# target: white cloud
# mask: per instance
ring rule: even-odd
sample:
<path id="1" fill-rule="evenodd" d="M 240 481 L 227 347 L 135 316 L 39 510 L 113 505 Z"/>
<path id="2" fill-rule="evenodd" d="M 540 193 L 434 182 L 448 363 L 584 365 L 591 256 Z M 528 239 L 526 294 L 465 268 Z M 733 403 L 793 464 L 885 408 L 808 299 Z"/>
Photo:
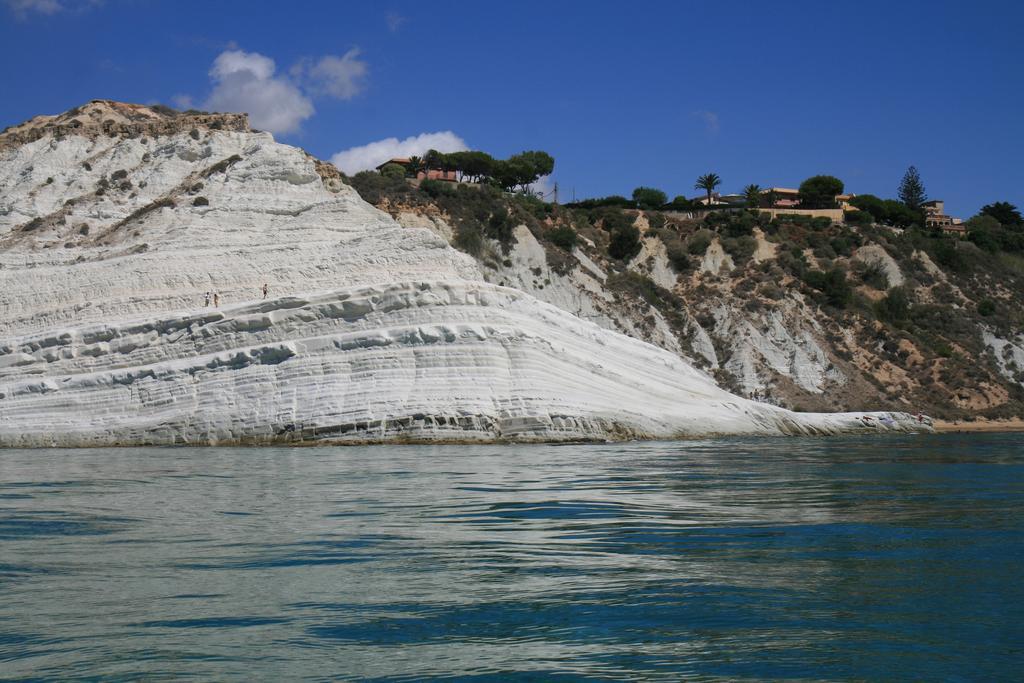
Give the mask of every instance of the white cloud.
<path id="1" fill-rule="evenodd" d="M 5 3 L 14 14 L 20 18 L 25 18 L 29 13 L 36 12 L 46 15 L 52 15 L 64 9 L 63 5 L 57 0 L 5 0 Z"/>
<path id="2" fill-rule="evenodd" d="M 386 14 L 385 18 L 389 31 L 393 33 L 397 32 L 403 23 L 407 22 L 407 18 L 393 11 L 391 11 Z"/>
<path id="3" fill-rule="evenodd" d="M 377 141 L 361 146 L 351 148 L 335 154 L 331 159 L 332 163 L 347 174 L 353 174 L 360 171 L 372 169 L 391 158 L 400 157 L 421 156 L 431 149 L 443 152 L 463 151 L 469 149 L 464 140 L 450 130 L 431 133 L 425 133 L 400 140 L 393 137 Z"/>
<path id="4" fill-rule="evenodd" d="M 240 50 L 226 50 L 217 57 L 209 72 L 210 77 L 216 80 L 222 80 L 234 74 L 247 73 L 258 79 L 268 79 L 272 77 L 275 70 L 275 62 L 270 58 L 258 53 L 250 53 Z"/>
<path id="5" fill-rule="evenodd" d="M 270 58 L 257 53 L 248 53 L 241 50 L 227 50 L 218 56 L 208 73 L 215 86 L 202 108 L 213 111 L 244 112 L 249 114 L 251 125 L 255 128 L 277 133 L 289 133 L 297 130 L 303 121 L 313 115 L 314 109 L 312 102 L 298 87 L 285 77 L 275 77 L 275 62 Z"/>
<path id="6" fill-rule="evenodd" d="M 314 63 L 307 62 L 298 64 L 292 69 L 292 73 L 304 78 L 309 90 L 317 95 L 327 95 L 344 100 L 350 99 L 363 90 L 368 68 L 366 62 L 358 58 L 360 53 L 359 48 L 353 48 L 341 57 L 330 55 L 324 56 Z"/>
<path id="7" fill-rule="evenodd" d="M 701 119 L 704 123 L 706 131 L 709 135 L 714 136 L 718 134 L 720 129 L 720 124 L 718 115 L 714 112 L 705 110 L 693 111 L 693 115 Z"/>
<path id="8" fill-rule="evenodd" d="M 83 12 L 101 5 L 104 0 L 2 0 L 16 17 L 22 20 L 27 19 L 30 14 L 35 13 L 49 16 L 64 11 Z"/>

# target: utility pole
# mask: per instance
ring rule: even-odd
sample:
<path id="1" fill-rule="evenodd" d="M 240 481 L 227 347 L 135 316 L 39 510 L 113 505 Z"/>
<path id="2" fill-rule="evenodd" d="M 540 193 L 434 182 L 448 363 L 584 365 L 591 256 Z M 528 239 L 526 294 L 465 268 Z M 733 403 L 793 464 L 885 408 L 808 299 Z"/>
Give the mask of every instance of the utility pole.
<path id="1" fill-rule="evenodd" d="M 554 183 L 553 196 L 553 203 L 557 205 L 558 203 L 558 183 L 556 182 Z"/>

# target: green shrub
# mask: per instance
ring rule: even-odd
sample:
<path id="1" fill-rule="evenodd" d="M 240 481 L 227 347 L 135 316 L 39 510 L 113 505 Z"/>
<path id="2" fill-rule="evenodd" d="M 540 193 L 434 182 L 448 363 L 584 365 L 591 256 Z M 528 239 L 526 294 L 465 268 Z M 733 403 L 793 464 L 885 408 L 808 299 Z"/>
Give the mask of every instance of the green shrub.
<path id="1" fill-rule="evenodd" d="M 681 301 L 668 290 L 659 286 L 648 277 L 631 271 L 627 271 L 619 274 L 612 274 L 607 281 L 608 287 L 614 291 L 630 293 L 637 296 L 656 308 L 673 315 L 677 315 L 676 311 L 682 306 Z"/>
<path id="2" fill-rule="evenodd" d="M 601 223 L 601 228 L 607 232 L 612 233 L 621 228 L 632 227 L 635 221 L 634 217 L 617 208 L 601 208 L 591 213 L 591 223 Z"/>
<path id="3" fill-rule="evenodd" d="M 879 263 L 875 262 L 863 263 L 859 268 L 859 275 L 861 280 L 866 284 L 878 290 L 886 290 L 888 286 L 888 280 L 882 267 Z"/>
<path id="4" fill-rule="evenodd" d="M 633 190 L 632 198 L 638 208 L 645 209 L 658 209 L 667 203 L 667 195 L 659 189 L 647 187 L 638 187 Z"/>
<path id="5" fill-rule="evenodd" d="M 389 163 L 380 169 L 380 175 L 389 178 L 396 178 L 401 179 L 406 177 L 406 168 L 400 164 L 394 163 Z"/>
<path id="6" fill-rule="evenodd" d="M 650 212 L 645 215 L 652 230 L 658 230 L 664 227 L 666 223 L 666 219 L 664 214 L 656 212 Z"/>
<path id="7" fill-rule="evenodd" d="M 641 245 L 639 240 L 640 234 L 639 230 L 635 226 L 634 225 L 616 226 L 611 233 L 608 249 L 609 255 L 613 258 L 623 260 L 628 260 L 635 256 L 641 249 Z"/>
<path id="8" fill-rule="evenodd" d="M 198 196 L 192 201 L 193 206 L 209 206 L 209 200 L 202 196 Z"/>
<path id="9" fill-rule="evenodd" d="M 934 247 L 934 255 L 936 262 L 957 272 L 964 272 L 968 270 L 969 264 L 967 259 L 962 249 L 959 249 L 957 244 L 954 240 L 942 238 L 937 240 Z"/>
<path id="10" fill-rule="evenodd" d="M 165 116 L 171 117 L 175 117 L 180 113 L 176 110 L 166 105 L 161 104 L 157 104 L 149 105 L 149 108 L 156 112 Z"/>
<path id="11" fill-rule="evenodd" d="M 844 212 L 844 220 L 849 223 L 865 226 L 873 223 L 873 218 L 872 214 L 864 210 L 850 210 Z"/>
<path id="12" fill-rule="evenodd" d="M 751 212 L 746 211 L 739 213 L 721 214 L 727 218 L 721 222 L 721 230 L 723 234 L 729 237 L 737 237 L 749 236 L 753 234 L 753 229 L 757 224 L 756 216 Z"/>
<path id="13" fill-rule="evenodd" d="M 510 242 L 512 236 L 512 232 L 515 226 L 513 221 L 507 211 L 503 207 L 491 214 L 487 222 L 487 234 L 506 244 Z"/>
<path id="14" fill-rule="evenodd" d="M 351 183 L 363 200 L 374 205 L 380 205 L 384 197 L 401 198 L 411 197 L 412 187 L 401 178 L 390 178 L 372 171 L 362 171 L 351 177 Z"/>
<path id="15" fill-rule="evenodd" d="M 565 205 L 569 208 L 589 210 L 605 207 L 632 208 L 635 203 L 626 197 L 616 195 L 606 197 L 582 200 Z"/>
<path id="16" fill-rule="evenodd" d="M 810 270 L 805 272 L 803 278 L 808 285 L 822 293 L 826 304 L 843 309 L 852 299 L 852 289 L 847 281 L 845 271 L 837 266 L 826 271 Z"/>
<path id="17" fill-rule="evenodd" d="M 666 249 L 667 257 L 670 263 L 675 270 L 680 273 L 688 271 L 692 265 L 690 257 L 679 242 L 670 245 L 666 245 Z"/>
<path id="18" fill-rule="evenodd" d="M 977 308 L 979 314 L 984 317 L 989 317 L 995 314 L 996 310 L 995 302 L 990 299 L 984 299 L 978 303 Z"/>
<path id="19" fill-rule="evenodd" d="M 551 243 L 567 251 L 571 251 L 575 245 L 577 238 L 577 234 L 575 230 L 569 226 L 561 225 L 547 232 L 547 237 Z"/>
<path id="20" fill-rule="evenodd" d="M 518 194 L 511 199 L 513 203 L 533 216 L 538 219 L 543 220 L 549 216 L 552 212 L 552 205 L 545 202 L 535 196 L 527 194 Z"/>
<path id="21" fill-rule="evenodd" d="M 713 238 L 713 234 L 706 230 L 701 230 L 694 234 L 689 240 L 687 246 L 687 250 L 690 254 L 703 256 L 706 252 L 711 243 Z"/>
<path id="22" fill-rule="evenodd" d="M 910 302 L 906 290 L 902 287 L 895 287 L 889 291 L 887 295 L 875 304 L 875 312 L 879 319 L 894 323 L 906 320 L 910 317 Z"/>
<path id="23" fill-rule="evenodd" d="M 213 174 L 226 172 L 228 169 L 236 163 L 242 160 L 242 156 L 235 154 L 218 162 L 206 169 L 201 173 L 201 177 L 208 178 Z M 374 173 L 373 175 L 378 175 Z"/>
<path id="24" fill-rule="evenodd" d="M 479 231 L 471 223 L 465 222 L 457 226 L 455 232 L 454 246 L 461 250 L 474 256 L 479 256 L 483 250 L 483 239 Z"/>
<path id="25" fill-rule="evenodd" d="M 756 240 L 750 236 L 742 236 L 734 238 L 726 238 L 722 243 L 723 249 L 733 257 L 737 265 L 739 265 L 747 262 L 756 250 L 757 246 Z"/>
<path id="26" fill-rule="evenodd" d="M 425 179 L 420 184 L 419 189 L 423 192 L 434 198 L 444 195 L 449 196 L 453 196 L 456 192 L 456 186 L 451 183 L 443 181 L 429 179 Z"/>

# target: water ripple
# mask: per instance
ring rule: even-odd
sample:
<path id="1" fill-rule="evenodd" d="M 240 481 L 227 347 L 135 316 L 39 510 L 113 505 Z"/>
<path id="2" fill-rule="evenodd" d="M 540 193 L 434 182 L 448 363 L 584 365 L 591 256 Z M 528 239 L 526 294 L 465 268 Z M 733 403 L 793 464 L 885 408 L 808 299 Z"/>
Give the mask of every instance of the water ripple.
<path id="1" fill-rule="evenodd" d="M 735 439 L 598 445 L 277 449 L 148 449 L 0 452 L 0 677 L 55 680 L 420 680 L 438 678 L 493 680 L 730 680 L 741 679 L 888 680 L 1013 679 L 1024 656 L 1024 588 L 1018 577 L 1024 554 L 1024 439 L 1003 435 L 843 439 Z"/>

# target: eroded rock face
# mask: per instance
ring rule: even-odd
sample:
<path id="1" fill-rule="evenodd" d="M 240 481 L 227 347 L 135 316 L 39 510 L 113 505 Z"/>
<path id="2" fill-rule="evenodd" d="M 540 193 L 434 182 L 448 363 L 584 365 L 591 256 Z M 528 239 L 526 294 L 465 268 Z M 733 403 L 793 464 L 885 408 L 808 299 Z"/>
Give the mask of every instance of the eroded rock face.
<path id="1" fill-rule="evenodd" d="M 983 334 L 983 340 L 985 344 L 992 352 L 1002 375 L 1008 380 L 1024 385 L 1024 334 L 1018 334 L 1014 339 L 1003 339 L 990 329 L 984 329 Z"/>
<path id="2" fill-rule="evenodd" d="M 885 277 L 888 288 L 899 287 L 905 283 L 905 278 L 896 261 L 879 245 L 873 244 L 859 248 L 854 256 L 854 260 L 879 268 Z"/>
<path id="3" fill-rule="evenodd" d="M 43 126 L 21 142 L 0 148 L 0 446 L 258 443 L 308 441 L 467 440 L 553 440 L 666 437 L 718 433 L 782 434 L 925 429 L 925 424 L 903 414 L 799 414 L 732 396 L 671 352 L 610 331 L 516 289 L 487 282 L 475 260 L 452 249 L 440 234 L 424 227 L 405 228 L 369 205 L 300 150 L 275 143 L 269 134 L 210 128 L 146 134 L 80 135 Z M 547 274 L 536 285 L 556 300 L 576 295 Z M 206 292 L 219 296 L 219 306 L 206 305 Z"/>
<path id="4" fill-rule="evenodd" d="M 163 136 L 195 130 L 216 130 L 246 132 L 250 131 L 247 114 L 195 112 L 181 112 L 107 100 L 94 100 L 85 105 L 56 116 L 38 116 L 20 125 L 11 127 L 0 132 L 0 148 L 14 147 L 32 142 L 44 137 L 61 138 L 70 135 L 89 138 L 106 137 L 117 138 L 122 137 Z"/>

